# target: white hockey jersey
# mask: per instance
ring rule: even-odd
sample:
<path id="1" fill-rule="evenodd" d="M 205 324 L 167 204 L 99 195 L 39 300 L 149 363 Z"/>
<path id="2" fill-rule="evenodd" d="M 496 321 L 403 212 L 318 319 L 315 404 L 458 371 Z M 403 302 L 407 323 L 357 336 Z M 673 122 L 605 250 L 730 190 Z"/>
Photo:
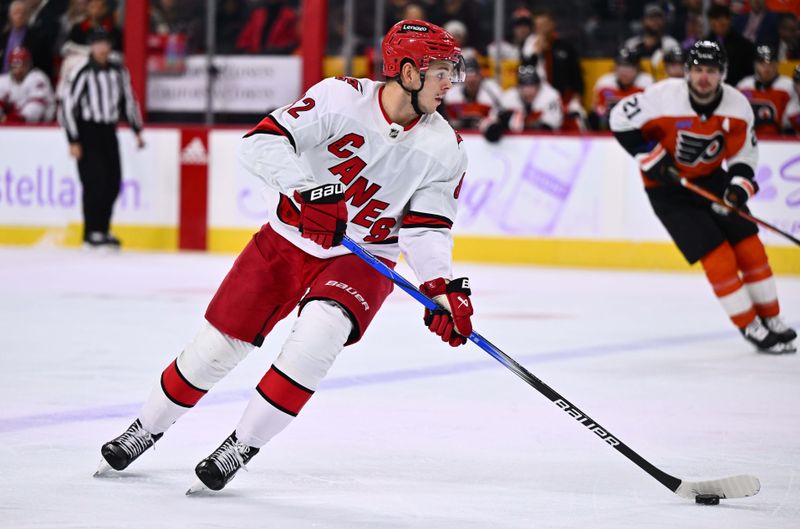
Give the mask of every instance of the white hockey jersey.
<path id="1" fill-rule="evenodd" d="M 449 121 L 454 127 L 463 128 L 477 128 L 479 122 L 487 117 L 500 106 L 503 91 L 499 84 L 493 79 L 486 78 L 481 80 L 480 86 L 474 99 L 468 98 L 465 92 L 465 87 L 463 83 L 455 85 L 445 94 L 444 103 Z"/>
<path id="2" fill-rule="evenodd" d="M 35 68 L 30 70 L 24 79 L 20 82 L 15 81 L 11 74 L 0 75 L 0 104 L 4 108 L 8 118 L 22 121 L 28 123 L 51 122 L 55 117 L 56 106 L 53 90 L 48 77 L 40 70 Z"/>
<path id="3" fill-rule="evenodd" d="M 348 217 L 347 234 L 356 241 L 367 245 L 373 254 L 396 261 L 401 249 L 421 282 L 438 277 L 451 278 L 452 224 L 456 214 L 456 204 L 467 163 L 461 139 L 448 123 L 437 113 L 425 115 L 406 127 L 390 122 L 380 103 L 380 97 L 384 84 L 367 79 L 329 78 L 312 87 L 299 101 L 275 110 L 244 137 L 239 158 L 247 171 L 263 180 L 277 194 L 270 210 L 269 223 L 276 232 L 307 253 L 322 258 L 344 255 L 349 251 L 341 245 L 327 250 L 300 235 L 298 230 L 299 208 L 293 198 L 294 190 L 303 191 L 323 184 L 339 182 L 344 183 Z"/>
<path id="4" fill-rule="evenodd" d="M 509 110 L 513 112 L 509 122 L 509 129 L 514 132 L 535 129 L 540 124 L 546 125 L 553 130 L 560 130 L 563 122 L 563 112 L 561 98 L 559 92 L 546 81 L 542 81 L 538 93 L 528 109 L 524 103 L 517 88 L 510 88 L 504 92 L 501 102 L 502 110 Z"/>

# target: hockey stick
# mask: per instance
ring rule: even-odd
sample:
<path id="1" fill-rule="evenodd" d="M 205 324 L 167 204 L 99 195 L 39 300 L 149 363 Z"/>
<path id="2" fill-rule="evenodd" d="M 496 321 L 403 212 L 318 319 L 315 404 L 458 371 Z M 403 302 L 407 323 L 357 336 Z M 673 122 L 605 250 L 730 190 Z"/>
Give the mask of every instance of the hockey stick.
<path id="1" fill-rule="evenodd" d="M 758 218 L 753 216 L 746 212 L 734 206 L 729 205 L 712 193 L 701 187 L 689 181 L 687 178 L 674 175 L 675 179 L 685 188 L 730 211 L 734 212 L 750 222 L 760 225 L 777 233 L 785 237 L 800 246 L 800 240 L 790 234 L 771 224 Z"/>
<path id="2" fill-rule="evenodd" d="M 480 335 L 474 330 L 468 338 L 486 352 L 542 394 L 567 414 L 572 417 L 610 446 L 614 448 L 670 490 L 683 498 L 709 501 L 708 496 L 722 498 L 740 498 L 756 495 L 760 489 L 760 482 L 755 476 L 739 475 L 721 479 L 704 481 L 686 481 L 667 474 L 646 460 L 557 392 L 531 373 L 524 367 Z M 402 276 L 390 268 L 346 235 L 343 240 L 343 245 L 426 307 L 433 310 L 441 307 Z"/>

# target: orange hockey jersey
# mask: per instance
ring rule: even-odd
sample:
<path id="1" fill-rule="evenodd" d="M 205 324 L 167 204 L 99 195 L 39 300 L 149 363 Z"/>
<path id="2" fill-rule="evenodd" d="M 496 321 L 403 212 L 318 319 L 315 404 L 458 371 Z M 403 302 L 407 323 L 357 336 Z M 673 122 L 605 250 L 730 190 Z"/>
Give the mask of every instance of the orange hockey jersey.
<path id="1" fill-rule="evenodd" d="M 619 140 L 622 133 L 629 133 L 640 138 L 639 147 L 622 144 L 628 151 L 648 152 L 660 143 L 672 157 L 682 177 L 693 178 L 709 175 L 719 170 L 725 160 L 730 172 L 751 178 L 754 173 L 758 157 L 753 113 L 750 104 L 742 94 L 730 85 L 724 84 L 721 100 L 709 115 L 699 115 L 691 103 L 687 83 L 684 79 L 667 79 L 653 85 L 641 93 L 626 97 L 611 111 L 610 127 Z M 658 185 L 643 176 L 647 187 Z"/>
<path id="2" fill-rule="evenodd" d="M 737 87 L 749 100 L 754 113 L 756 133 L 760 135 L 773 135 L 780 134 L 784 128 L 788 128 L 788 122 L 787 107 L 792 98 L 794 91 L 792 80 L 788 77 L 780 75 L 769 86 L 757 82 L 753 76 L 749 76 L 743 79 L 738 83 Z"/>

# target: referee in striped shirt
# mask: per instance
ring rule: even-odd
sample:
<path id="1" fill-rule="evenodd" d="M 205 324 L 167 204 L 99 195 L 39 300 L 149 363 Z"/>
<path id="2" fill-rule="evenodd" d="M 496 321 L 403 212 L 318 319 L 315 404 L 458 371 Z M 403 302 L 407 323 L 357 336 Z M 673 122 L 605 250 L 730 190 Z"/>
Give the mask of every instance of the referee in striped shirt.
<path id="1" fill-rule="evenodd" d="M 89 35 L 90 53 L 86 61 L 73 71 L 64 90 L 61 112 L 61 121 L 66 131 L 70 146 L 70 155 L 76 159 L 81 182 L 84 222 L 84 245 L 93 248 L 120 248 L 120 242 L 109 230 L 113 207 L 121 187 L 121 167 L 116 127 L 122 113 L 136 134 L 137 147 L 141 149 L 144 145 L 141 135 L 142 123 L 138 105 L 133 95 L 128 71 L 122 64 L 110 61 L 112 47 L 110 34 L 101 29 L 96 29 Z"/>

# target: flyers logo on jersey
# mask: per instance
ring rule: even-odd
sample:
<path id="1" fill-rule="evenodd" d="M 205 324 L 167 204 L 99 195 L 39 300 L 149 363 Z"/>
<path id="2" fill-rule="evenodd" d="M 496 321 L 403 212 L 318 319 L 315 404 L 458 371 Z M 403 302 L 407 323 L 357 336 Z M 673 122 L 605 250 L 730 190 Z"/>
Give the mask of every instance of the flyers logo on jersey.
<path id="1" fill-rule="evenodd" d="M 778 112 L 774 104 L 770 101 L 752 100 L 751 104 L 757 125 L 765 123 L 777 123 L 777 118 Z"/>
<path id="2" fill-rule="evenodd" d="M 688 166 L 694 166 L 701 162 L 706 163 L 710 163 L 720 157 L 724 149 L 724 136 L 719 132 L 709 135 L 704 135 L 681 130 L 678 133 L 678 139 L 676 149 L 676 157 L 679 162 Z"/>

